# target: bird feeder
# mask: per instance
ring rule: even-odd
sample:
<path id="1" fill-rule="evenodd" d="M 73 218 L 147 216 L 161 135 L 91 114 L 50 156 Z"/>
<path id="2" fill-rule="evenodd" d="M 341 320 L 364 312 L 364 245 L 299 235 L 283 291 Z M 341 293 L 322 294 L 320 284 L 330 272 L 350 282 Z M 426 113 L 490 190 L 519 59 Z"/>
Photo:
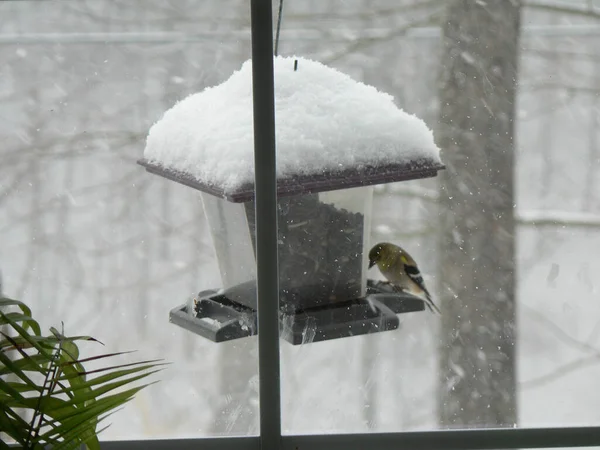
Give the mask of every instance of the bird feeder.
<path id="1" fill-rule="evenodd" d="M 303 151 L 314 158 L 315 154 L 305 150 L 311 146 L 295 143 L 298 154 L 291 158 L 281 157 L 285 167 L 277 177 L 279 299 L 282 337 L 294 344 L 298 344 L 395 329 L 400 325 L 396 314 L 424 310 L 423 301 L 408 294 L 398 293 L 385 284 L 367 279 L 373 185 L 433 177 L 444 167 L 431 153 L 413 151 L 414 158 L 358 159 L 355 154 L 345 155 L 343 151 L 332 151 L 327 164 L 327 151 L 321 159 L 318 171 L 300 162 Z M 254 185 L 251 175 L 239 177 L 242 164 L 230 175 L 211 160 L 210 142 L 204 144 L 205 155 L 192 162 L 184 151 L 174 157 L 172 151 L 165 151 L 164 142 L 189 148 L 191 155 L 198 144 L 196 131 L 187 132 L 188 139 L 181 139 L 181 116 L 205 109 L 198 104 L 192 106 L 192 100 L 202 103 L 204 99 L 197 94 L 184 108 L 177 104 L 172 110 L 178 113 L 163 117 L 163 130 L 150 131 L 145 157 L 138 162 L 149 172 L 199 190 L 213 242 L 223 288 L 199 293 L 191 303 L 178 306 L 170 312 L 170 321 L 217 343 L 256 334 L 257 301 L 256 284 Z M 314 79 L 321 80 L 333 70 L 304 59 L 299 66 L 308 71 L 309 85 L 299 74 L 290 74 L 283 58 L 275 58 L 275 82 L 277 87 L 278 71 L 283 79 L 297 77 L 298 89 L 314 89 Z M 305 121 L 282 132 L 304 134 Z M 241 145 L 247 133 L 233 128 L 234 141 Z M 243 88 L 238 72 L 223 85 L 239 83 Z M 217 152 L 223 157 L 231 147 L 227 145 Z M 276 120 L 285 120 L 286 112 L 284 108 L 279 115 Z M 239 106 L 241 94 L 234 95 L 230 92 L 229 98 L 236 98 Z M 234 152 L 230 157 L 237 161 L 242 154 Z M 280 95 L 280 105 L 286 101 L 285 95 Z M 333 133 L 339 135 L 343 130 L 337 129 Z M 220 139 L 214 146 L 224 145 Z M 245 116 L 237 114 L 242 123 Z M 217 99 L 219 93 L 211 92 Z M 289 108 L 299 108 L 292 103 Z"/>

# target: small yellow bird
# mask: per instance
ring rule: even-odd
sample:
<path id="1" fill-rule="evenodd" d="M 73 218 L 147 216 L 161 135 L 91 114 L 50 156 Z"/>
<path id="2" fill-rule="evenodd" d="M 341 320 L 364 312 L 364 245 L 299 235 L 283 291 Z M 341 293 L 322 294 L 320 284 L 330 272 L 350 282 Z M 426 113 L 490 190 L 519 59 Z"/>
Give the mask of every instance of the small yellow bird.
<path id="1" fill-rule="evenodd" d="M 380 271 L 393 286 L 399 289 L 421 297 L 425 297 L 424 303 L 433 313 L 434 309 L 438 314 L 441 314 L 440 310 L 434 303 L 429 292 L 425 286 L 421 273 L 415 261 L 405 250 L 398 246 L 390 243 L 379 243 L 372 248 L 369 253 L 369 268 L 377 265 Z"/>

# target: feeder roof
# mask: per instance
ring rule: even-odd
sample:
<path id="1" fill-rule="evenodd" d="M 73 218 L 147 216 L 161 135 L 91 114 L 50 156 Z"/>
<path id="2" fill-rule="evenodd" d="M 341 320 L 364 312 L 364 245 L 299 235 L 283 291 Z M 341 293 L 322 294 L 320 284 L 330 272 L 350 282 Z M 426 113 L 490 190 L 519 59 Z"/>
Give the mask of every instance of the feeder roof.
<path id="1" fill-rule="evenodd" d="M 421 119 L 405 112 L 394 104 L 393 97 L 318 62 L 297 57 L 275 57 L 274 64 L 277 174 L 279 195 L 315 192 L 434 176 L 442 165 L 432 132 Z M 190 186 L 232 201 L 247 201 L 253 197 L 254 171 L 253 113 L 252 100 L 252 61 L 248 60 L 222 84 L 191 95 L 174 105 L 149 131 L 143 158 L 140 162 L 150 171 Z M 294 60 L 299 64 L 294 72 Z"/>

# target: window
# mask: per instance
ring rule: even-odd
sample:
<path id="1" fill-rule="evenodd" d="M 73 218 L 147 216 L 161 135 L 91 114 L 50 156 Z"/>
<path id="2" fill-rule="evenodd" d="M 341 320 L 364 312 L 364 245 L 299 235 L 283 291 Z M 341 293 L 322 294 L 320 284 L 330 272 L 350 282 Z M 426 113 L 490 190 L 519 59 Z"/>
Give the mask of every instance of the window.
<path id="1" fill-rule="evenodd" d="M 596 381 L 600 375 L 599 258 L 595 249 L 600 247 L 599 42 L 598 2 L 526 1 L 520 10 L 513 3 L 401 1 L 283 1 L 279 55 L 299 57 L 294 71 L 304 71 L 304 58 L 317 61 L 394 97 L 394 103 L 432 128 L 445 168 L 422 179 L 376 183 L 346 200 L 334 191 L 303 193 L 286 203 L 287 212 L 315 201 L 363 216 L 364 241 L 356 240 L 362 256 L 350 289 L 362 293 L 360 283 L 385 279 L 376 267 L 365 271 L 368 250 L 379 241 L 401 243 L 416 260 L 442 316 L 426 309 L 398 314 L 397 330 L 314 342 L 302 329 L 300 346 L 281 339 L 281 421 L 284 446 L 408 446 L 491 448 L 493 441 L 505 448 L 600 445 L 600 412 Z M 179 101 L 191 94 L 223 83 L 252 56 L 250 1 L 182 2 L 104 0 L 100 2 L 7 2 L 0 4 L 0 46 L 2 163 L 0 167 L 0 267 L 3 293 L 30 303 L 46 328 L 64 321 L 67 334 L 90 334 L 114 351 L 137 349 L 143 358 L 163 358 L 174 363 L 111 420 L 112 426 L 101 435 L 109 449 L 140 445 L 139 440 L 168 439 L 171 446 L 210 445 L 258 446 L 258 439 L 217 441 L 208 437 L 259 436 L 259 339 L 255 336 L 213 343 L 177 319 L 177 312 L 201 295 L 256 278 L 251 262 L 261 245 L 252 226 L 254 203 L 224 203 L 187 185 L 147 173 L 139 164 L 150 128 Z M 295 290 L 301 256 L 281 257 L 279 285 Z M 318 287 L 338 295 L 351 295 L 320 281 Z M 284 260 L 296 273 L 285 279 L 281 265 Z M 280 228 L 298 225 L 282 219 L 280 203 Z M 258 267 L 259 284 L 270 275 Z M 333 118 L 316 117 L 315 128 Z M 267 133 L 260 136 L 265 147 L 270 143 Z M 272 2 L 275 20 L 280 2 Z M 274 207 L 263 202 L 264 214 Z M 248 332 L 240 322 L 236 332 Z"/>

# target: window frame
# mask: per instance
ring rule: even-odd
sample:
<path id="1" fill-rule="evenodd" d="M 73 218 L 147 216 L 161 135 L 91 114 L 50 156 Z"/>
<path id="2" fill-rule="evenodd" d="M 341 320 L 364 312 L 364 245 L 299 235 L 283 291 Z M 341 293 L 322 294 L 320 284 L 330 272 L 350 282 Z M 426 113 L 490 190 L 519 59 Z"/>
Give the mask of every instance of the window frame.
<path id="1" fill-rule="evenodd" d="M 256 227 L 257 239 L 256 257 L 257 261 L 259 397 L 260 435 L 182 439 L 162 439 L 101 441 L 102 448 L 108 450 L 150 450 L 168 448 L 174 450 L 200 449 L 207 450 L 252 450 L 273 449 L 296 450 L 309 448 L 313 450 L 356 450 L 373 447 L 378 450 L 403 448 L 418 449 L 497 449 L 580 447 L 600 446 L 600 426 L 578 427 L 510 428 L 497 429 L 491 428 L 409 432 L 345 434 L 281 435 L 280 345 L 279 338 L 277 253 L 277 211 L 275 165 L 275 124 L 274 105 L 272 0 L 250 0 L 251 18 L 254 126 Z"/>
<path id="2" fill-rule="evenodd" d="M 483 429 L 380 433 L 303 435 L 284 435 L 279 438 L 279 445 L 269 446 L 272 442 L 261 442 L 261 436 L 233 437 L 217 437 L 190 439 L 158 439 L 127 441 L 101 441 L 102 448 L 106 450 L 156 450 L 160 449 L 185 450 L 197 449 L 208 450 L 264 450 L 268 449 L 295 450 L 309 449 L 314 450 L 362 450 L 366 449 L 387 450 L 396 450 L 404 448 L 415 450 L 437 449 L 452 450 L 553 448 L 568 447 L 594 447 L 600 445 L 600 427 L 559 427 L 555 428 L 537 428 Z"/>

